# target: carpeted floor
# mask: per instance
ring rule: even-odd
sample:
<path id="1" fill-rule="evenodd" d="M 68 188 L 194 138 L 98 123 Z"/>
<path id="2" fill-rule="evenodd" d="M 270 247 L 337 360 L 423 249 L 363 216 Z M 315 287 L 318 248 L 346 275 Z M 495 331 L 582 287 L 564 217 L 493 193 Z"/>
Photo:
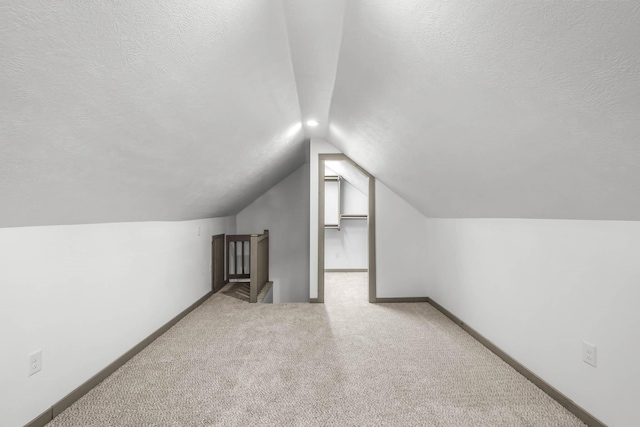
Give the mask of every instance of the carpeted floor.
<path id="1" fill-rule="evenodd" d="M 249 303 L 250 301 L 250 282 L 230 282 L 219 291 L 228 296 L 233 297 L 242 301 Z M 272 286 L 272 282 L 267 282 L 261 289 L 257 297 L 257 302 L 262 303 L 270 290 Z"/>
<path id="2" fill-rule="evenodd" d="M 368 298 L 369 294 L 368 281 L 368 273 L 343 273 L 331 272 L 325 274 L 325 305 L 336 306 L 336 305 L 345 306 L 369 306 Z"/>
<path id="3" fill-rule="evenodd" d="M 248 304 L 220 293 L 215 295 L 50 423 L 50 427 L 77 426 L 306 426 L 426 425 L 431 426 L 582 426 L 581 422 L 428 304 L 367 304 L 365 289 L 362 301 L 348 284 L 366 282 L 366 274 L 327 273 L 325 296 L 327 304 Z"/>

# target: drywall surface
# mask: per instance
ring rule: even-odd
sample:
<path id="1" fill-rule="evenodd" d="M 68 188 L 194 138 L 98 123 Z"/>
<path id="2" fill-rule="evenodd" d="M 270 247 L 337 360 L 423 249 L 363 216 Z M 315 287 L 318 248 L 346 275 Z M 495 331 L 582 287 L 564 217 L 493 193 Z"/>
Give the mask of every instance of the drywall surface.
<path id="1" fill-rule="evenodd" d="M 305 135 L 310 138 L 320 137 L 326 134 L 328 122 L 329 110 L 335 79 L 340 48 L 345 0 L 283 0 L 290 50 L 301 113 L 304 122 L 309 119 L 315 119 L 320 122 L 316 128 L 305 126 Z"/>
<path id="2" fill-rule="evenodd" d="M 0 115 L 0 227 L 17 226 L 211 218 L 232 215 L 304 163 L 304 138 L 282 2 L 241 0 L 189 0 L 141 2 L 79 1 L 52 2 L 40 0 L 27 2 L 2 2 L 0 17 Z"/>
<path id="3" fill-rule="evenodd" d="M 340 221 L 341 208 L 340 195 L 341 197 L 340 190 L 341 185 L 339 181 L 324 181 L 325 191 L 325 198 L 324 221 L 324 225 L 338 225 Z"/>
<path id="4" fill-rule="evenodd" d="M 332 229 L 325 229 L 325 269 L 368 269 L 368 244 L 367 219 L 363 220 L 342 220 L 340 230 Z M 340 185 L 341 210 L 343 214 L 368 214 L 368 198 L 346 180 L 341 180 Z M 330 196 L 327 191 L 325 195 L 325 205 Z"/>
<path id="5" fill-rule="evenodd" d="M 375 188 L 376 230 L 377 297 L 428 297 L 425 273 L 426 247 L 425 233 L 426 229 L 426 219 L 422 214 L 382 183 L 376 179 Z"/>
<path id="6" fill-rule="evenodd" d="M 343 221 L 340 230 L 330 229 L 325 229 L 325 269 L 368 269 L 368 263 L 367 220 L 359 220 L 357 221 Z"/>
<path id="7" fill-rule="evenodd" d="M 309 199 L 310 209 L 309 216 L 310 220 L 309 235 L 310 248 L 309 253 L 309 280 L 310 298 L 318 298 L 318 194 L 319 190 L 318 175 L 318 164 L 319 154 L 336 153 L 340 153 L 340 151 L 327 141 L 317 138 L 311 138 L 310 143 L 309 178 Z"/>
<path id="8" fill-rule="evenodd" d="M 374 0 L 345 2 L 342 42 L 331 107 L 328 140 L 428 217 L 560 218 L 573 219 L 640 220 L 640 38 L 640 2 L 628 1 L 606 2 L 584 1 L 419 1 Z"/>
<path id="9" fill-rule="evenodd" d="M 29 422 L 211 290 L 210 267 L 212 234 L 235 232 L 235 217 L 214 219 L 180 222 L 157 222 L 11 228 L 0 229 L 0 413 L 2 426 L 19 427 Z M 27 377 L 27 354 L 42 349 L 42 371 Z"/>
<path id="10" fill-rule="evenodd" d="M 236 216 L 238 234 L 261 234 L 265 229 L 269 230 L 269 239 L 270 279 L 273 283 L 273 303 L 302 302 L 309 302 L 309 244 L 308 240 L 309 232 L 309 165 L 305 164 L 261 196 Z"/>
<path id="11" fill-rule="evenodd" d="M 611 426 L 634 426 L 640 418 L 637 386 L 640 382 L 640 366 L 637 361 L 640 348 L 637 331 L 640 320 L 638 305 L 640 298 L 640 222 L 540 220 L 496 219 L 428 219 L 427 223 L 429 296 L 449 310 L 539 376 L 605 423 Z M 598 367 L 594 368 L 582 362 L 582 340 L 597 345 Z"/>
<path id="12" fill-rule="evenodd" d="M 361 214 L 368 215 L 368 196 L 354 186 L 347 180 L 343 179 L 341 182 L 341 202 L 342 214 Z M 368 190 L 368 177 L 364 183 L 364 184 Z"/>

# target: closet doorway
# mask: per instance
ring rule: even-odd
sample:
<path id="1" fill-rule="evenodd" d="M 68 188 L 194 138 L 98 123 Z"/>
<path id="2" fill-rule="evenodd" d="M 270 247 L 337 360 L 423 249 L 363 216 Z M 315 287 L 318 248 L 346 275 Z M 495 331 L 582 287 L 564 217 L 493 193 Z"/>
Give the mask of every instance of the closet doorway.
<path id="1" fill-rule="evenodd" d="M 319 154 L 318 181 L 319 186 L 318 215 L 318 302 L 344 303 L 376 302 L 375 228 L 375 179 L 367 172 L 344 154 Z"/>

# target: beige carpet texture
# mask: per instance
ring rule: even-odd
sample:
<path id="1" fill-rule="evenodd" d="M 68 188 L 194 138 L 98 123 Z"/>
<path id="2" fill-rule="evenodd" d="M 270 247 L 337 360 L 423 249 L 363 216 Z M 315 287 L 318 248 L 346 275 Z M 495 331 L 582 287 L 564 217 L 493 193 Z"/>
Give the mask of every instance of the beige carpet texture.
<path id="1" fill-rule="evenodd" d="M 485 426 L 584 426 L 578 419 L 427 303 L 368 304 L 367 299 L 366 273 L 326 273 L 325 304 L 250 304 L 218 292 L 52 421 L 49 427 L 92 426 Z"/>

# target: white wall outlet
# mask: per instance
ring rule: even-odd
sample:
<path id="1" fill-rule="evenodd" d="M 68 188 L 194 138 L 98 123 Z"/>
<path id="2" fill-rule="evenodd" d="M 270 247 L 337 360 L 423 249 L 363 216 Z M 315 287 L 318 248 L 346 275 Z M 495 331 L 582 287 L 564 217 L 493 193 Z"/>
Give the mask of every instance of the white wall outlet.
<path id="1" fill-rule="evenodd" d="M 28 364 L 29 362 L 28 371 L 28 377 L 42 370 L 42 350 L 38 350 L 32 353 L 28 357 Z"/>
<path id="2" fill-rule="evenodd" d="M 583 342 L 583 361 L 591 366 L 596 367 L 597 365 L 597 348 L 593 345 L 584 341 Z"/>
<path id="3" fill-rule="evenodd" d="M 198 226 L 197 232 L 199 237 L 201 234 L 201 226 Z"/>
<path id="4" fill-rule="evenodd" d="M 338 252 L 335 253 L 335 258 L 338 259 L 340 258 L 340 253 Z"/>

